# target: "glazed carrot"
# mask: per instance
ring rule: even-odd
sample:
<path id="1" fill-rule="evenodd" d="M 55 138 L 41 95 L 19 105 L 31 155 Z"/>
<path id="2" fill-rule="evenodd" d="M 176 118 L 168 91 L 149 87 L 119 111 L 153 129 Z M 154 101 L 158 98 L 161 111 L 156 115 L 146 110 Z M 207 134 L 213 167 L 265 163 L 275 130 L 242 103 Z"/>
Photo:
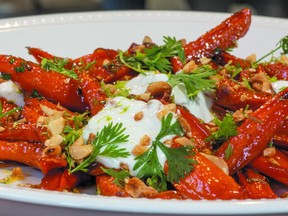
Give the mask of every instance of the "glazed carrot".
<path id="1" fill-rule="evenodd" d="M 186 132 L 188 132 L 187 137 L 190 134 L 191 137 L 195 143 L 196 148 L 200 150 L 206 148 L 210 148 L 210 146 L 209 142 L 204 141 L 210 136 L 210 132 L 209 131 L 203 123 L 198 120 L 200 119 L 197 118 L 187 110 L 186 109 L 179 106 L 177 108 L 180 112 L 181 115 L 185 121 L 186 122 L 188 123 L 188 127 Z"/>
<path id="2" fill-rule="evenodd" d="M 41 127 L 34 124 L 20 123 L 16 124 L 10 123 L 5 126 L 4 130 L 0 131 L 0 140 L 20 141 L 35 142 L 44 142 L 47 138 L 48 140 L 47 132 L 46 134 L 47 130 L 45 127 Z"/>
<path id="3" fill-rule="evenodd" d="M 214 61 L 223 66 L 229 63 L 229 64 L 234 66 L 244 68 L 242 69 L 250 68 L 252 64 L 244 59 L 239 58 L 223 50 L 222 50 L 215 54 L 215 56 L 213 58 Z"/>
<path id="4" fill-rule="evenodd" d="M 129 194 L 122 188 L 114 182 L 114 177 L 105 174 L 103 175 L 98 175 L 96 176 L 96 180 L 97 190 L 98 194 L 105 196 L 110 196 L 125 197 L 129 197 Z"/>
<path id="5" fill-rule="evenodd" d="M 285 64 L 279 63 L 279 62 L 277 63 L 261 64 L 257 67 L 257 71 L 263 71 L 269 75 L 271 77 L 275 77 L 280 80 L 288 80 L 288 66 Z"/>
<path id="6" fill-rule="evenodd" d="M 41 49 L 33 47 L 26 47 L 28 50 L 29 54 L 33 56 L 38 63 L 41 64 L 43 58 L 50 59 L 48 60 L 53 60 L 55 58 L 60 58 L 58 57 L 57 57 Z"/>
<path id="7" fill-rule="evenodd" d="M 32 167 L 39 169 L 44 173 L 46 173 L 50 170 L 56 168 L 63 167 L 67 166 L 67 161 L 60 156 L 59 155 L 47 156 L 43 156 L 43 151 L 44 149 L 42 144 L 40 143 L 36 143 L 21 141 L 6 141 L 0 140 L 0 160 L 5 161 L 5 160 L 14 161 L 25 164 Z"/>
<path id="8" fill-rule="evenodd" d="M 288 185 L 288 156 L 276 148 L 275 149 L 275 153 L 274 151 L 269 155 L 265 156 L 262 154 L 255 158 L 250 164 L 251 166 L 257 170 L 265 175 L 270 177 L 286 185 Z"/>
<path id="9" fill-rule="evenodd" d="M 246 198 L 246 193 L 242 189 L 235 181 L 234 179 L 226 174 L 217 166 L 200 153 L 196 153 L 193 157 L 197 162 L 194 166 L 193 172 L 187 174 L 185 178 L 181 179 L 178 183 L 174 183 L 173 185 L 180 194 L 182 194 L 187 198 L 196 200 L 205 199 L 211 200 L 220 199 L 226 200 L 227 199 L 242 199 Z"/>
<path id="10" fill-rule="evenodd" d="M 97 114 L 104 106 L 105 105 L 107 96 L 103 89 L 102 89 L 100 84 L 98 80 L 94 80 L 90 77 L 88 73 L 84 72 L 80 74 L 79 81 L 79 86 L 81 87 L 82 93 L 84 97 L 85 102 L 88 104 L 89 110 L 92 116 Z"/>
<path id="11" fill-rule="evenodd" d="M 24 91 L 33 92 L 33 90 L 37 90 L 39 94 L 43 96 L 47 99 L 52 101 L 70 109 L 74 111 L 85 111 L 86 105 L 83 101 L 81 95 L 79 94 L 78 83 L 76 80 L 67 77 L 59 73 L 52 71 L 48 71 L 43 69 L 38 65 L 32 62 L 27 61 L 23 59 L 11 56 L 4 55 L 0 55 L 0 71 L 11 75 L 11 79 L 19 84 Z"/>
<path id="12" fill-rule="evenodd" d="M 207 57 L 210 58 L 214 56 L 214 51 L 218 48 L 225 50 L 232 47 L 235 47 L 237 40 L 244 36 L 248 30 L 250 26 L 251 22 L 251 11 L 245 8 L 229 17 L 220 24 L 203 35 L 195 41 L 191 42 L 184 46 L 186 57 L 189 61 L 193 59 L 199 59 L 203 57 Z"/>
<path id="13" fill-rule="evenodd" d="M 229 168 L 229 172 L 231 175 L 235 173 L 242 168 L 248 164 L 254 159 L 266 148 L 267 144 L 271 141 L 274 136 L 276 132 L 282 125 L 286 119 L 288 115 L 288 104 L 287 97 L 288 89 L 285 89 L 263 105 L 247 118 L 237 129 L 238 135 L 232 137 L 221 145 L 219 149 L 214 153 L 218 156 L 226 160 Z"/>
<path id="14" fill-rule="evenodd" d="M 40 116 L 46 116 L 46 115 L 42 109 L 41 106 L 43 107 L 44 106 L 56 111 L 63 112 L 64 114 L 64 116 L 71 117 L 76 116 L 77 114 L 59 105 L 57 105 L 43 98 L 42 99 L 34 98 L 29 98 L 25 100 L 25 104 L 22 111 L 21 116 L 21 118 L 25 119 L 26 121 L 27 122 L 31 124 L 37 124 L 38 120 Z M 73 122 L 72 121 L 68 121 L 68 125 L 73 124 Z"/>
<path id="15" fill-rule="evenodd" d="M 241 172 L 242 171 L 237 172 L 237 176 L 240 183 L 240 184 L 244 186 L 249 198 L 254 199 L 260 199 L 265 198 L 269 199 L 274 198 L 278 198 L 272 190 L 268 182 L 264 176 L 256 172 L 252 169 L 248 168 L 249 169 L 245 169 Z"/>
<path id="16" fill-rule="evenodd" d="M 157 198 L 169 200 L 167 199 L 174 199 L 181 200 L 185 199 L 185 195 L 184 197 L 180 192 L 173 190 L 166 190 L 168 191 L 161 192 L 151 197 L 148 198 L 152 199 L 156 199 Z"/>
<path id="17" fill-rule="evenodd" d="M 245 109 L 248 105 L 250 109 L 255 110 L 265 103 L 265 102 L 271 98 L 272 98 L 272 95 L 264 92 L 257 92 L 249 89 L 243 86 L 239 86 L 239 84 L 236 88 L 236 83 L 229 79 L 223 79 L 219 84 L 217 88 L 216 89 L 216 93 L 215 104 L 226 109 L 233 111 L 235 111 L 241 108 Z"/>
<path id="18" fill-rule="evenodd" d="M 0 118 L 0 126 L 4 126 L 9 123 L 13 122 L 19 118 L 20 111 L 19 110 L 14 112 L 10 115 L 4 116 Z M 0 97 L 0 103 L 2 108 L 2 112 L 0 112 L 1 113 L 5 115 L 7 112 L 16 108 L 17 108 L 16 104 L 12 103 L 14 102 L 9 102 L 7 99 Z"/>

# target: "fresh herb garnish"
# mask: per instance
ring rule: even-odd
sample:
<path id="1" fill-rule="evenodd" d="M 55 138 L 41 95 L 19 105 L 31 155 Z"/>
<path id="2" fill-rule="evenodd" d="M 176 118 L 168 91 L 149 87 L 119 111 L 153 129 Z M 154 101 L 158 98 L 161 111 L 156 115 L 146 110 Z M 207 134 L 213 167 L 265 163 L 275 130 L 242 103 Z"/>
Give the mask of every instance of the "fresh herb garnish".
<path id="1" fill-rule="evenodd" d="M 62 58 L 55 58 L 52 60 L 44 58 L 43 58 L 41 62 L 41 67 L 45 69 L 54 71 L 71 78 L 76 80 L 78 79 L 78 75 L 74 72 L 76 71 L 66 69 L 65 66 L 67 65 L 68 61 L 68 59 Z"/>
<path id="2" fill-rule="evenodd" d="M 136 162 L 133 169 L 135 170 L 139 169 L 137 177 L 142 178 L 147 178 L 151 184 L 150 185 L 159 191 L 163 191 L 167 189 L 167 181 L 172 183 L 177 182 L 183 177 L 193 169 L 194 160 L 188 157 L 194 154 L 191 146 L 184 146 L 177 148 L 169 148 L 164 145 L 161 141 L 161 139 L 168 135 L 174 135 L 183 136 L 183 130 L 177 119 L 174 123 L 172 123 L 173 117 L 173 113 L 168 113 L 167 117 L 163 117 L 162 122 L 161 129 L 155 140 L 152 143 L 151 147 L 143 154 L 135 158 Z M 163 168 L 159 161 L 157 154 L 158 148 L 163 152 L 166 157 L 169 169 L 167 176 L 166 176 Z"/>
<path id="3" fill-rule="evenodd" d="M 39 92 L 35 89 L 33 89 L 31 95 L 32 98 L 36 98 L 40 100 L 44 99 L 43 98 L 43 96 L 39 94 Z"/>
<path id="4" fill-rule="evenodd" d="M 92 144 L 93 148 L 93 152 L 87 158 L 83 160 L 83 162 L 73 169 L 72 168 L 71 173 L 81 170 L 85 172 L 87 172 L 90 165 L 92 163 L 96 160 L 96 157 L 101 155 L 102 156 L 113 157 L 117 158 L 118 157 L 122 157 L 124 158 L 129 156 L 129 152 L 125 149 L 118 146 L 118 144 L 120 144 L 128 141 L 128 139 L 129 135 L 124 135 L 125 128 L 123 128 L 123 124 L 122 123 L 118 123 L 114 125 L 113 126 L 113 122 L 112 122 L 107 125 L 99 132 L 97 132 L 95 137 L 91 144 Z"/>
<path id="5" fill-rule="evenodd" d="M 106 94 L 109 98 L 113 98 L 118 96 L 127 97 L 131 94 L 129 94 L 129 90 L 126 86 L 127 81 L 118 81 L 114 84 L 105 84 L 104 81 L 100 81 L 102 82 L 100 83 L 102 88 L 105 92 Z"/>
<path id="6" fill-rule="evenodd" d="M 183 47 L 182 42 L 175 39 L 175 37 L 164 37 L 164 45 L 160 46 L 155 45 L 150 48 L 146 48 L 143 52 L 138 52 L 134 55 L 127 55 L 121 51 L 119 53 L 119 57 L 121 62 L 128 67 L 140 73 L 144 73 L 150 71 L 159 71 L 163 73 L 167 73 L 170 72 L 172 67 L 169 58 L 177 55 L 184 64 L 186 60 Z"/>
<path id="7" fill-rule="evenodd" d="M 0 78 L 6 80 L 10 80 L 11 79 L 11 75 L 9 74 L 4 73 L 0 73 Z"/>
<path id="8" fill-rule="evenodd" d="M 114 169 L 110 168 L 105 168 L 101 167 L 102 170 L 109 175 L 113 177 L 114 177 L 114 183 L 123 188 L 124 188 L 125 184 L 125 179 L 129 177 L 129 172 L 125 170 L 118 171 Z"/>
<path id="9" fill-rule="evenodd" d="M 228 146 L 225 151 L 225 159 L 227 160 L 232 156 L 233 152 L 233 147 L 229 142 Z"/>
<path id="10" fill-rule="evenodd" d="M 3 112 L 3 106 L 1 100 L 0 102 L 0 118 L 2 118 L 10 115 L 22 109 L 21 107 L 17 107 L 7 111 L 8 112 Z"/>
<path id="11" fill-rule="evenodd" d="M 213 121 L 217 127 L 218 125 L 218 130 L 212 133 L 206 140 L 209 141 L 213 140 L 213 141 L 217 143 L 221 143 L 228 139 L 229 137 L 234 136 L 238 134 L 237 130 L 237 126 L 234 120 L 232 115 L 228 113 L 222 120 L 222 121 L 219 119 L 215 117 L 213 120 Z"/>
<path id="12" fill-rule="evenodd" d="M 180 72 L 175 74 L 171 74 L 170 79 L 169 77 L 168 83 L 173 87 L 181 83 L 185 85 L 187 93 L 187 96 L 191 99 L 195 99 L 199 92 L 212 89 L 215 88 L 215 81 L 209 78 L 217 73 L 211 67 L 207 65 L 203 66 L 199 67 L 191 73 L 189 74 L 184 73 Z"/>
<path id="13" fill-rule="evenodd" d="M 275 45 L 279 45 L 274 49 L 272 50 L 268 53 L 259 59 L 253 64 L 254 66 L 258 64 L 264 59 L 269 56 L 272 55 L 273 58 L 274 53 L 279 50 L 282 49 L 282 50 L 281 54 L 283 55 L 288 54 L 288 35 L 284 37 Z"/>

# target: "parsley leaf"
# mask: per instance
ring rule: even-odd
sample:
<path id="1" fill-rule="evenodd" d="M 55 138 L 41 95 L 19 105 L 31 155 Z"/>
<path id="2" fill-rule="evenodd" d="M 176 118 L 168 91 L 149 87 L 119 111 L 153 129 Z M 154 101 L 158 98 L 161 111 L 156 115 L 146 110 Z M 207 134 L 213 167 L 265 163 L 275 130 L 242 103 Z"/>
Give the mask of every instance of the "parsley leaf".
<path id="1" fill-rule="evenodd" d="M 179 84 L 179 83 L 183 83 L 185 85 L 187 92 L 188 97 L 191 99 L 195 99 L 199 92 L 206 90 L 210 90 L 215 88 L 215 81 L 208 78 L 212 77 L 211 76 L 216 74 L 216 71 L 211 68 L 210 66 L 206 65 L 199 67 L 195 70 L 194 69 L 193 73 L 188 74 L 180 72 L 175 74 L 171 74 L 171 75 L 168 81 L 171 86 L 173 87 Z"/>
<path id="2" fill-rule="evenodd" d="M 173 113 L 168 113 L 167 117 L 163 117 L 161 129 L 155 140 L 152 143 L 151 147 L 144 153 L 135 158 L 136 162 L 133 168 L 135 170 L 139 169 L 137 177 L 142 178 L 146 178 L 150 181 L 151 185 L 159 191 L 163 191 L 167 189 L 167 181 L 172 183 L 174 182 L 178 182 L 180 178 L 184 177 L 186 173 L 190 172 L 193 168 L 194 160 L 186 157 L 193 155 L 192 148 L 191 146 L 185 146 L 178 148 L 168 148 L 159 140 L 168 135 L 174 134 L 179 136 L 183 136 L 183 131 L 177 119 L 173 124 L 172 121 Z M 162 150 L 162 151 L 166 157 L 169 168 L 167 177 L 165 174 L 164 169 L 160 163 L 158 157 L 157 153 L 158 149 Z"/>
<path id="3" fill-rule="evenodd" d="M 110 168 L 105 168 L 101 167 L 102 170 L 109 175 L 113 177 L 114 177 L 114 183 L 115 183 L 119 186 L 123 188 L 124 188 L 125 184 L 125 179 L 129 177 L 129 172 L 124 170 L 118 171 L 114 169 Z"/>
<path id="4" fill-rule="evenodd" d="M 71 173 L 81 170 L 85 172 L 87 172 L 90 165 L 92 163 L 96 160 L 96 157 L 100 155 L 110 157 L 124 157 L 124 158 L 129 156 L 129 152 L 128 152 L 123 148 L 119 148 L 118 144 L 120 144 L 128 141 L 128 139 L 129 135 L 124 135 L 125 128 L 123 128 L 123 124 L 122 123 L 118 123 L 114 125 L 112 121 L 108 125 L 104 126 L 104 127 L 101 131 L 96 133 L 96 135 L 91 144 L 93 145 L 93 151 L 88 157 L 83 160 L 84 161 L 72 170 L 71 169 Z"/>
<path id="5" fill-rule="evenodd" d="M 216 118 L 213 119 L 213 121 L 218 128 L 218 130 L 212 133 L 206 140 L 208 141 L 213 140 L 218 143 L 220 143 L 226 140 L 231 136 L 234 136 L 238 134 L 237 130 L 237 126 L 234 120 L 232 115 L 228 113 L 223 119 L 222 122 L 220 119 Z"/>
<path id="6" fill-rule="evenodd" d="M 76 71 L 66 69 L 65 66 L 67 65 L 68 61 L 68 59 L 62 58 L 56 58 L 52 60 L 51 60 L 44 58 L 43 58 L 41 62 L 41 67 L 45 69 L 54 71 L 71 78 L 76 80 L 78 79 L 78 75 L 74 72 Z"/>
<path id="7" fill-rule="evenodd" d="M 160 46 L 155 45 L 148 49 L 148 48 L 144 49 L 144 52 L 138 52 L 134 55 L 130 56 L 125 55 L 121 50 L 119 53 L 119 58 L 122 63 L 128 67 L 140 73 L 144 73 L 150 71 L 159 71 L 163 73 L 167 73 L 171 71 L 172 67 L 169 58 L 174 56 L 178 56 L 183 63 L 186 61 L 183 46 L 181 41 L 177 41 L 175 37 L 164 37 L 164 45 Z"/>

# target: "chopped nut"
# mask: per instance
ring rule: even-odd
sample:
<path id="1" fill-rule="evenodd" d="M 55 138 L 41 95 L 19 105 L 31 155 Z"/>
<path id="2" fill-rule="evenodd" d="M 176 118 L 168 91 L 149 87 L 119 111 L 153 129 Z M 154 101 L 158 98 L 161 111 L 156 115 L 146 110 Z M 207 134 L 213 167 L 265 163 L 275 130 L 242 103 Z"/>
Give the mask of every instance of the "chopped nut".
<path id="1" fill-rule="evenodd" d="M 183 72 L 186 73 L 190 73 L 194 71 L 194 70 L 198 68 L 198 66 L 194 60 L 192 60 L 186 64 L 183 68 Z"/>
<path id="2" fill-rule="evenodd" d="M 148 102 L 151 96 L 151 93 L 145 93 L 143 94 L 137 95 L 136 98 L 138 100 L 145 101 L 143 102 Z"/>
<path id="3" fill-rule="evenodd" d="M 216 156 L 203 153 L 200 153 L 204 156 L 210 161 L 212 162 L 218 167 L 225 173 L 228 175 L 229 175 L 229 169 L 227 164 L 224 159 L 220 158 Z"/>
<path id="4" fill-rule="evenodd" d="M 270 148 L 265 148 L 263 151 L 263 156 L 265 157 L 269 157 L 269 158 L 276 154 L 276 150 L 275 147 L 268 147 Z"/>
<path id="5" fill-rule="evenodd" d="M 74 160 L 79 160 L 83 159 L 92 153 L 93 149 L 93 146 L 91 144 L 85 145 L 84 143 L 84 139 L 81 137 L 80 137 L 70 146 L 69 151 L 69 152 L 71 156 Z"/>
<path id="6" fill-rule="evenodd" d="M 180 116 L 179 115 L 178 120 L 181 126 L 184 131 L 185 135 L 190 138 L 192 137 L 192 133 L 191 128 L 189 124 L 186 119 L 182 116 Z"/>
<path id="7" fill-rule="evenodd" d="M 191 140 L 186 137 L 177 137 L 179 138 L 175 138 L 174 142 L 177 144 L 179 144 L 183 146 L 195 146 L 195 145 Z"/>
<path id="8" fill-rule="evenodd" d="M 47 131 L 53 136 L 54 135 L 60 134 L 64 129 L 65 125 L 65 119 L 62 117 L 59 118 L 48 123 L 47 127 Z"/>
<path id="9" fill-rule="evenodd" d="M 136 121 L 139 121 L 143 118 L 144 114 L 144 112 L 142 111 L 140 111 L 136 113 L 134 117 L 135 122 Z"/>
<path id="10" fill-rule="evenodd" d="M 140 178 L 132 177 L 134 178 L 126 179 L 126 181 L 125 188 L 124 188 L 127 193 L 132 197 L 134 198 L 147 197 L 147 198 L 155 195 L 158 193 L 157 190 L 152 187 L 147 186 L 144 182 L 139 179 Z"/>
<path id="11" fill-rule="evenodd" d="M 44 143 L 45 146 L 53 146 L 60 145 L 62 143 L 63 139 L 63 138 L 60 134 L 56 134 L 54 135 L 49 139 L 47 139 Z"/>
<path id="12" fill-rule="evenodd" d="M 202 57 L 200 60 L 201 64 L 205 65 L 209 63 L 211 60 L 210 58 Z"/>
<path id="13" fill-rule="evenodd" d="M 256 62 L 257 59 L 256 54 L 252 54 L 248 56 L 247 56 L 245 60 L 249 62 L 249 63 L 253 63 Z"/>
<path id="14" fill-rule="evenodd" d="M 52 109 L 44 105 L 40 104 L 40 107 L 41 109 L 44 113 L 45 114 L 48 116 L 51 116 L 58 112 L 62 113 L 62 111 L 57 111 L 59 110 Z"/>
<path id="15" fill-rule="evenodd" d="M 169 113 L 172 112 L 172 113 L 176 113 L 176 104 L 172 103 L 170 104 L 169 104 L 165 106 L 164 107 L 162 110 L 157 113 L 157 118 L 160 119 L 161 119 Z"/>
<path id="16" fill-rule="evenodd" d="M 148 146 L 150 144 L 151 140 L 151 139 L 148 135 L 144 135 L 140 140 L 140 145 L 143 146 Z"/>
<path id="17" fill-rule="evenodd" d="M 5 128 L 0 126 L 0 132 L 4 131 L 5 129 Z"/>
<path id="18" fill-rule="evenodd" d="M 155 96 L 155 97 L 163 95 L 166 93 L 169 94 L 171 93 L 172 87 L 166 82 L 162 81 L 158 81 L 158 82 L 151 83 L 147 88 L 145 93 L 149 93 L 152 95 L 150 96 Z"/>
<path id="19" fill-rule="evenodd" d="M 281 55 L 281 57 L 277 60 L 283 64 L 288 65 L 288 57 L 285 55 Z"/>
<path id="20" fill-rule="evenodd" d="M 145 146 L 140 145 L 136 145 L 133 149 L 131 153 L 136 156 L 142 155 L 144 153 L 149 149 Z"/>
<path id="21" fill-rule="evenodd" d="M 40 126 L 47 125 L 48 123 L 48 117 L 44 116 L 39 116 L 37 120 L 37 125 Z"/>
<path id="22" fill-rule="evenodd" d="M 272 87 L 271 82 L 270 82 L 265 74 L 266 73 L 261 72 L 256 74 L 252 77 L 251 76 L 252 87 L 256 90 L 264 92 L 271 94 L 274 94 L 274 91 Z"/>
<path id="23" fill-rule="evenodd" d="M 105 59 L 102 64 L 104 66 L 108 65 L 110 62 L 108 59 Z"/>
<path id="24" fill-rule="evenodd" d="M 243 95 L 240 96 L 240 101 L 245 102 L 248 98 L 248 96 L 243 94 Z"/>
<path id="25" fill-rule="evenodd" d="M 144 44 L 150 43 L 148 44 L 152 43 L 152 39 L 148 36 L 145 36 L 142 42 Z"/>

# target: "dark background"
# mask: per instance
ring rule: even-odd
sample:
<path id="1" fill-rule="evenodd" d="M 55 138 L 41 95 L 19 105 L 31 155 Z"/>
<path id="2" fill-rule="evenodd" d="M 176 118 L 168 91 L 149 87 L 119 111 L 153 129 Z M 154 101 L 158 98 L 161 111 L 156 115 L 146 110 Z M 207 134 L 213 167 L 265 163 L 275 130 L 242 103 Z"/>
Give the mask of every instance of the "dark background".
<path id="1" fill-rule="evenodd" d="M 227 12 L 233 12 L 239 9 L 239 8 L 248 7 L 252 10 L 255 15 L 270 16 L 285 18 L 288 18 L 288 0 L 0 0 L 0 18 L 4 18 L 30 15 L 45 14 L 69 12 L 92 11 L 119 10 L 163 10 L 198 11 Z"/>

